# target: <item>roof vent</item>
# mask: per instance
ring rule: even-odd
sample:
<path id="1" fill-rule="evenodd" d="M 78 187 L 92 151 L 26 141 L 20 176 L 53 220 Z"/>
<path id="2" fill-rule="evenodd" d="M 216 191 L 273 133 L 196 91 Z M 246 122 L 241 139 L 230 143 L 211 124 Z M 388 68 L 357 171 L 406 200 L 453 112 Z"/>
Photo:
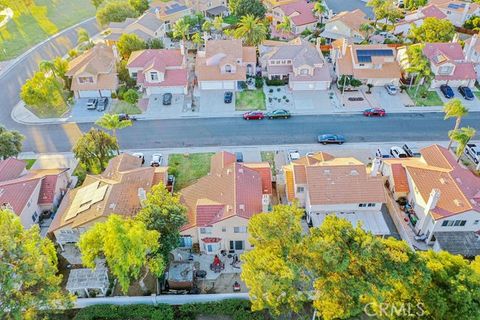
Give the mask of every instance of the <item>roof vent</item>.
<path id="1" fill-rule="evenodd" d="M 231 172 L 231 169 L 227 169 L 226 173 L 227 173 L 228 176 Z"/>
<path id="2" fill-rule="evenodd" d="M 110 209 L 114 210 L 116 207 L 116 203 L 111 203 L 109 206 Z"/>
<path id="3" fill-rule="evenodd" d="M 328 169 L 324 169 L 324 174 L 326 175 L 330 175 L 331 171 Z"/>
<path id="4" fill-rule="evenodd" d="M 239 204 L 239 210 L 245 211 L 245 205 L 243 204 Z"/>
<path id="5" fill-rule="evenodd" d="M 237 171 L 241 174 L 245 173 L 244 172 L 243 168 L 241 168 Z"/>
<path id="6" fill-rule="evenodd" d="M 458 177 L 455 178 L 455 179 L 457 183 L 462 184 L 462 180 Z"/>
<path id="7" fill-rule="evenodd" d="M 353 176 L 358 176 L 359 174 L 357 170 L 351 170 L 350 175 Z"/>
<path id="8" fill-rule="evenodd" d="M 460 200 L 456 199 L 453 200 L 455 201 L 453 201 L 456 206 L 459 207 L 463 206 L 463 204 Z"/>
<path id="9" fill-rule="evenodd" d="M 446 183 L 447 185 L 447 181 L 443 178 L 440 178 L 439 180 L 441 184 L 445 185 Z"/>

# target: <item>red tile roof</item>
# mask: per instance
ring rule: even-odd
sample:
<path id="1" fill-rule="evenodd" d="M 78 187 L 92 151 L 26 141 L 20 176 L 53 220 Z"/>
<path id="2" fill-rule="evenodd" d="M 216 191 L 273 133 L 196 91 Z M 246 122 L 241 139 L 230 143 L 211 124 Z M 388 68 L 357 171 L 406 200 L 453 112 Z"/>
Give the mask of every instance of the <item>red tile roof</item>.
<path id="1" fill-rule="evenodd" d="M 165 73 L 164 81 L 156 83 L 153 83 L 145 81 L 145 74 L 139 74 L 137 77 L 137 83 L 141 84 L 145 87 L 160 87 L 181 86 L 185 86 L 188 81 L 188 73 L 186 69 L 177 69 L 175 70 L 166 70 Z"/>
<path id="2" fill-rule="evenodd" d="M 47 175 L 49 176 L 45 176 L 45 177 L 42 181 L 39 197 L 38 202 L 38 204 L 49 204 L 53 203 L 55 196 L 55 191 L 58 178 L 58 175 Z"/>
<path id="3" fill-rule="evenodd" d="M 409 191 L 409 187 L 406 174 L 405 168 L 400 163 L 396 163 L 391 165 L 392 172 L 392 176 L 394 183 L 394 188 L 395 192 L 402 193 L 408 193 Z"/>
<path id="4" fill-rule="evenodd" d="M 23 211 L 28 202 L 41 180 L 41 178 L 32 179 L 28 180 L 23 177 L 22 178 L 0 183 L 0 204 L 9 204 L 14 212 L 19 216 Z M 36 201 L 37 199 L 32 200 Z"/>
<path id="5" fill-rule="evenodd" d="M 458 43 L 427 43 L 423 50 L 424 55 L 428 58 L 431 64 L 437 65 L 441 65 L 447 62 L 456 66 L 453 75 L 435 75 L 435 80 L 472 80 L 476 79 L 476 74 L 473 63 L 465 61 L 465 57 L 461 45 Z"/>
<path id="6" fill-rule="evenodd" d="M 432 4 L 433 5 L 429 5 L 421 9 L 420 10 L 424 16 L 425 17 L 433 17 L 439 19 L 444 19 L 448 17 L 439 9 L 439 8 Z"/>
<path id="7" fill-rule="evenodd" d="M 133 52 L 129 59 L 127 63 L 127 67 L 132 68 L 145 68 L 153 63 L 157 63 L 167 67 L 176 66 L 181 66 L 183 61 L 183 56 L 180 50 L 162 49 L 149 49 Z"/>
<path id="8" fill-rule="evenodd" d="M 279 6 L 279 8 L 283 11 L 286 16 L 290 16 L 291 20 L 295 25 L 299 26 L 314 23 L 318 21 L 318 18 L 313 14 L 314 2 L 306 2 L 305 0 L 302 0 Z"/>
<path id="9" fill-rule="evenodd" d="M 26 164 L 23 160 L 19 160 L 14 158 L 8 158 L 0 162 L 0 182 L 18 178 L 26 168 Z"/>

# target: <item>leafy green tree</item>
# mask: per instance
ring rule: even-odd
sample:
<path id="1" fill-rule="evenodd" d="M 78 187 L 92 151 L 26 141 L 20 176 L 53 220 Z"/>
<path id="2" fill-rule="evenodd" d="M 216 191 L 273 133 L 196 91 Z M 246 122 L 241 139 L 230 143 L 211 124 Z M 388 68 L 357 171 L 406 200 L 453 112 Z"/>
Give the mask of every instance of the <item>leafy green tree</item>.
<path id="1" fill-rule="evenodd" d="M 313 12 L 319 17 L 321 18 L 320 23 L 323 24 L 324 15 L 329 12 L 323 0 L 318 0 L 320 1 L 316 1 L 314 5 Z"/>
<path id="2" fill-rule="evenodd" d="M 455 153 L 457 157 L 457 162 L 459 161 L 467 145 L 470 141 L 475 135 L 476 134 L 476 130 L 474 128 L 470 127 L 463 127 L 458 129 L 449 131 L 450 145 L 453 141 L 457 142 L 457 146 L 455 152 Z"/>
<path id="3" fill-rule="evenodd" d="M 105 129 L 112 131 L 112 134 L 114 138 L 118 141 L 117 134 L 116 135 L 117 130 L 120 130 L 127 127 L 132 126 L 132 121 L 130 120 L 120 120 L 119 116 L 116 114 L 105 113 L 102 117 L 95 122 L 95 124 Z M 117 154 L 120 154 L 119 149 L 117 143 Z"/>
<path id="4" fill-rule="evenodd" d="M 147 0 L 129 0 L 129 4 L 140 14 L 143 14 L 149 7 L 149 1 Z"/>
<path id="5" fill-rule="evenodd" d="M 128 2 L 122 1 L 110 1 L 112 2 L 107 2 L 104 6 L 97 10 L 96 17 L 97 21 L 101 26 L 105 26 L 111 22 L 123 22 L 125 19 L 137 17 L 139 14 Z"/>
<path id="6" fill-rule="evenodd" d="M 0 159 L 5 159 L 11 157 L 17 157 L 22 150 L 22 144 L 25 138 L 24 136 L 17 131 L 9 131 L 4 127 L 0 125 Z"/>
<path id="7" fill-rule="evenodd" d="M 160 234 L 159 240 L 160 244 L 159 252 L 167 262 L 170 251 L 178 247 L 179 241 L 179 229 L 187 222 L 186 215 L 187 210 L 185 206 L 181 204 L 178 195 L 173 195 L 167 190 L 163 184 L 153 186 L 151 192 L 147 194 L 147 198 L 142 205 L 142 208 L 135 218 L 144 223 L 149 230 L 157 230 Z"/>
<path id="8" fill-rule="evenodd" d="M 80 50 L 84 51 L 92 48 L 94 45 L 93 40 L 92 42 L 89 34 L 87 30 L 83 28 L 79 28 L 78 30 L 77 28 L 77 46 L 78 46 Z"/>
<path id="9" fill-rule="evenodd" d="M 185 42 L 188 38 L 190 29 L 190 25 L 186 19 L 179 19 L 173 26 L 173 37 L 177 39 L 180 39 Z"/>
<path id="10" fill-rule="evenodd" d="M 218 16 L 216 17 L 215 17 L 212 23 L 214 29 L 219 33 L 221 33 L 223 30 L 223 26 L 224 22 L 223 17 L 219 16 Z"/>
<path id="11" fill-rule="evenodd" d="M 55 67 L 53 61 L 48 60 L 44 60 L 39 63 L 39 70 L 47 74 L 52 74 L 50 75 L 56 76 L 56 72 Z"/>
<path id="12" fill-rule="evenodd" d="M 146 45 L 147 48 L 150 49 L 162 49 L 164 48 L 164 44 L 163 41 L 157 38 L 155 38 L 147 40 Z"/>
<path id="13" fill-rule="evenodd" d="M 465 22 L 463 27 L 474 31 L 480 31 L 480 17 L 478 16 L 472 16 L 466 21 Z"/>
<path id="14" fill-rule="evenodd" d="M 447 42 L 451 42 L 455 34 L 455 27 L 449 20 L 445 19 L 439 19 L 432 17 L 427 17 L 420 26 L 412 25 L 408 35 L 408 38 L 415 43 L 426 43 Z"/>
<path id="15" fill-rule="evenodd" d="M 428 1 L 429 0 L 404 0 L 404 8 L 408 10 L 415 10 L 426 5 Z"/>
<path id="16" fill-rule="evenodd" d="M 95 268 L 95 259 L 104 257 L 111 273 L 116 276 L 124 294 L 128 291 L 131 281 L 139 279 L 142 269 L 145 269 L 145 274 L 140 280 L 141 287 L 143 284 L 143 279 L 150 271 L 157 276 L 161 275 L 165 268 L 166 262 L 161 255 L 155 254 L 158 251 L 159 245 L 158 239 L 160 235 L 157 231 L 147 229 L 144 223 L 138 220 L 130 219 L 125 219 L 120 216 L 113 214 L 104 222 L 94 224 L 93 227 L 81 235 L 78 246 L 82 255 L 82 261 L 85 266 L 91 268 Z"/>
<path id="17" fill-rule="evenodd" d="M 403 12 L 399 9 L 394 0 L 370 0 L 367 4 L 367 6 L 372 7 L 373 11 L 375 15 L 375 27 L 377 24 L 378 20 L 382 20 L 385 19 L 389 21 L 393 24 L 395 23 L 397 19 L 403 17 Z"/>
<path id="18" fill-rule="evenodd" d="M 127 62 L 126 60 L 121 60 L 121 61 L 117 63 L 117 68 L 118 78 L 121 83 L 125 84 L 125 85 L 127 89 L 134 88 L 136 85 L 136 80 L 131 77 L 127 67 L 126 68 Z"/>
<path id="19" fill-rule="evenodd" d="M 119 39 L 117 43 L 117 46 L 120 54 L 126 61 L 130 57 L 131 53 L 135 51 L 146 49 L 146 45 L 145 41 L 144 41 L 136 35 L 134 34 L 122 34 Z"/>
<path id="20" fill-rule="evenodd" d="M 51 115 L 60 116 L 66 109 L 66 105 L 62 85 L 55 76 L 47 76 L 43 70 L 35 73 L 33 77 L 25 82 L 25 83 L 22 87 L 20 95 L 21 99 L 39 115 L 42 116 L 53 116 Z M 47 65 L 54 65 L 50 61 Z M 46 69 L 46 66 L 42 67 Z"/>
<path id="21" fill-rule="evenodd" d="M 62 290 L 61 285 L 62 276 L 58 275 L 56 250 L 52 242 L 47 238 L 41 238 L 38 224 L 26 230 L 22 225 L 19 217 L 9 210 L 0 210 L 0 251 L 1 255 L 0 264 L 0 319 L 35 319 L 37 312 L 42 309 L 70 308 L 74 298 Z"/>
<path id="22" fill-rule="evenodd" d="M 124 93 L 123 97 L 125 101 L 133 105 L 137 104 L 138 100 L 139 100 L 139 96 L 138 92 L 134 89 L 129 89 Z"/>
<path id="23" fill-rule="evenodd" d="M 254 17 L 262 19 L 265 18 L 266 8 L 260 0 L 233 0 L 229 2 L 229 8 L 231 13 L 236 16 L 240 18 L 249 15 L 253 15 Z"/>
<path id="24" fill-rule="evenodd" d="M 456 118 L 455 125 L 452 131 L 455 132 L 459 129 L 461 122 L 462 118 L 468 115 L 468 108 L 464 106 L 462 102 L 458 99 L 454 99 L 450 100 L 444 104 L 443 110 L 445 114 L 444 119 L 446 120 L 450 118 Z M 451 139 L 447 148 L 450 149 L 453 139 Z"/>
<path id="25" fill-rule="evenodd" d="M 77 141 L 73 149 L 73 152 L 75 156 L 88 172 L 96 174 L 100 173 L 104 171 L 110 159 L 115 155 L 115 151 L 119 149 L 116 138 L 101 130 L 92 128 Z"/>
<path id="26" fill-rule="evenodd" d="M 209 20 L 207 20 L 203 23 L 202 27 L 202 31 L 210 33 L 213 27 L 213 23 Z"/>
<path id="27" fill-rule="evenodd" d="M 74 49 L 72 49 L 68 51 L 69 60 L 73 59 L 79 55 L 78 51 Z"/>
<path id="28" fill-rule="evenodd" d="M 192 42 L 195 44 L 197 48 L 200 47 L 203 42 L 203 40 L 200 34 L 200 33 L 196 32 L 198 33 L 193 34 L 192 38 Z"/>
<path id="29" fill-rule="evenodd" d="M 365 40 L 368 42 L 371 36 L 375 29 L 370 23 L 363 23 L 362 25 L 361 23 L 359 30 L 365 34 Z"/>
<path id="30" fill-rule="evenodd" d="M 424 83 L 428 86 L 428 84 L 433 75 L 430 68 L 430 64 L 427 58 L 423 54 L 423 50 L 424 44 L 416 44 L 408 47 L 406 52 L 409 63 L 409 67 L 405 69 L 410 75 L 415 77 L 415 82 L 416 90 L 414 96 L 416 98 L 418 91 L 419 87 Z"/>
<path id="31" fill-rule="evenodd" d="M 259 19 L 252 15 L 247 15 L 242 17 L 234 33 L 235 38 L 241 38 L 247 46 L 256 46 L 262 43 L 266 39 L 267 35 L 267 27 Z"/>
<path id="32" fill-rule="evenodd" d="M 286 16 L 284 16 L 283 21 L 279 24 L 276 25 L 276 29 L 286 34 L 290 33 L 292 29 L 292 26 L 290 17 Z"/>
<path id="33" fill-rule="evenodd" d="M 97 11 L 100 6 L 104 1 L 105 0 L 91 0 L 92 5 L 96 8 Z"/>

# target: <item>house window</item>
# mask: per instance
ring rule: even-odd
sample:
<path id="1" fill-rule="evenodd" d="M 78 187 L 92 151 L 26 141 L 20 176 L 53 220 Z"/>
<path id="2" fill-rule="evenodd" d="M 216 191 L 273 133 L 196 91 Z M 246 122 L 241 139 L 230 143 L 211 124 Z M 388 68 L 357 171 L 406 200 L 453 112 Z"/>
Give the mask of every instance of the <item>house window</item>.
<path id="1" fill-rule="evenodd" d="M 304 191 L 304 187 L 297 187 L 297 193 L 303 193 Z"/>
<path id="2" fill-rule="evenodd" d="M 473 224 L 474 225 L 478 225 L 480 222 L 480 220 L 475 220 Z"/>
<path id="3" fill-rule="evenodd" d="M 37 212 L 33 212 L 35 213 L 32 215 L 32 221 L 35 222 L 37 221 L 38 216 Z"/>
<path id="4" fill-rule="evenodd" d="M 365 64 L 361 63 L 358 65 L 361 67 L 365 66 Z"/>
<path id="5" fill-rule="evenodd" d="M 219 250 L 220 248 L 220 244 L 218 243 L 211 243 L 209 244 L 204 244 L 204 248 L 207 253 L 213 253 Z"/>
<path id="6" fill-rule="evenodd" d="M 83 84 L 84 83 L 93 83 L 93 78 L 91 77 L 79 77 L 78 80 L 78 82 Z"/>
<path id="7" fill-rule="evenodd" d="M 442 226 L 453 226 L 455 222 L 454 220 L 446 220 L 442 222 Z"/>
<path id="8" fill-rule="evenodd" d="M 368 207 L 375 207 L 375 203 L 368 203 Z"/>
<path id="9" fill-rule="evenodd" d="M 232 66 L 230 65 L 225 65 L 224 69 L 225 67 L 225 70 L 226 73 L 231 73 L 232 71 Z"/>
<path id="10" fill-rule="evenodd" d="M 136 72 L 132 72 L 132 77 L 133 79 L 137 79 L 137 77 L 138 73 Z"/>
<path id="11" fill-rule="evenodd" d="M 211 234 L 212 232 L 211 228 L 207 227 L 209 228 L 205 227 L 201 227 L 203 228 L 200 228 L 200 234 Z"/>
<path id="12" fill-rule="evenodd" d="M 455 220 L 454 225 L 455 226 L 465 226 L 466 222 L 466 220 Z"/>
<path id="13" fill-rule="evenodd" d="M 150 75 L 150 79 L 153 81 L 158 81 L 158 73 L 156 72 L 151 72 Z"/>
<path id="14" fill-rule="evenodd" d="M 222 226 L 222 232 L 226 232 L 226 226 Z"/>
<path id="15" fill-rule="evenodd" d="M 293 62 L 291 60 L 287 60 L 287 64 L 291 64 Z"/>
<path id="16" fill-rule="evenodd" d="M 300 73 L 302 75 L 308 75 L 308 69 L 304 69 L 306 68 L 302 69 L 301 68 Z"/>
<path id="17" fill-rule="evenodd" d="M 181 236 L 180 238 L 180 242 L 179 247 L 184 248 L 191 248 L 192 246 L 192 237 L 190 236 Z"/>
<path id="18" fill-rule="evenodd" d="M 361 207 L 365 207 L 368 205 L 364 203 L 360 203 L 359 206 L 359 207 L 363 208 Z"/>
<path id="19" fill-rule="evenodd" d="M 247 232 L 247 228 L 246 226 L 242 226 L 240 227 L 234 227 L 234 233 L 245 233 Z"/>
<path id="20" fill-rule="evenodd" d="M 453 70 L 453 66 L 442 66 L 438 69 L 438 73 L 442 75 L 447 75 L 451 74 Z"/>
<path id="21" fill-rule="evenodd" d="M 243 251 L 244 249 L 244 241 L 241 241 L 238 240 L 234 241 L 230 241 L 230 250 L 234 250 Z"/>

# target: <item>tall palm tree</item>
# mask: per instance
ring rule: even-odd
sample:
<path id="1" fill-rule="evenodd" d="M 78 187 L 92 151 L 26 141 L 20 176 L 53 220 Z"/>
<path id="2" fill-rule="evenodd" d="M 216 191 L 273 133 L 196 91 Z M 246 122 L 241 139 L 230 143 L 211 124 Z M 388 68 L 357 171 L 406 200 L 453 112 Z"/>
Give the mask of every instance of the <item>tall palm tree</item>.
<path id="1" fill-rule="evenodd" d="M 290 17 L 286 16 L 284 16 L 283 21 L 279 24 L 275 28 L 285 34 L 287 34 L 291 32 L 292 28 L 291 21 Z"/>
<path id="2" fill-rule="evenodd" d="M 59 79 L 60 77 L 66 87 L 68 83 L 68 76 L 67 78 L 66 74 L 68 71 L 68 61 L 67 61 L 61 57 L 56 57 L 53 61 L 53 63 L 56 75 Z"/>
<path id="3" fill-rule="evenodd" d="M 105 129 L 112 131 L 112 135 L 117 139 L 116 131 L 130 126 L 132 125 L 132 121 L 130 120 L 120 120 L 117 114 L 115 114 L 105 113 L 102 117 L 95 122 L 95 124 Z M 119 155 L 119 149 L 117 145 L 117 152 Z"/>
<path id="4" fill-rule="evenodd" d="M 371 33 L 374 29 L 372 25 L 368 23 L 363 23 L 362 25 L 361 23 L 359 30 L 365 34 L 365 40 L 368 42 L 370 38 L 371 34 Z"/>
<path id="5" fill-rule="evenodd" d="M 188 38 L 190 27 L 189 23 L 184 19 L 179 19 L 173 26 L 173 35 L 175 38 L 179 38 L 183 40 L 185 42 Z"/>
<path id="6" fill-rule="evenodd" d="M 206 20 L 203 24 L 202 27 L 202 31 L 210 33 L 212 28 L 213 28 L 213 25 L 211 21 L 210 20 Z"/>
<path id="7" fill-rule="evenodd" d="M 213 26 L 215 30 L 219 33 L 222 33 L 223 29 L 223 25 L 224 21 L 223 22 L 223 17 L 219 16 L 216 16 L 213 21 Z"/>
<path id="8" fill-rule="evenodd" d="M 451 118 L 456 118 L 455 125 L 453 131 L 457 131 L 460 126 L 462 118 L 467 115 L 468 115 L 468 108 L 465 107 L 459 99 L 453 99 L 445 103 L 443 110 L 445 112 L 445 116 L 444 118 L 445 120 Z M 448 144 L 448 148 L 449 150 L 452 144 L 453 140 L 454 139 L 450 139 L 449 146 Z"/>
<path id="9" fill-rule="evenodd" d="M 462 127 L 462 128 L 449 131 L 449 137 L 451 141 L 455 141 L 457 142 L 457 146 L 455 152 L 455 153 L 457 157 L 457 162 L 459 162 L 460 158 L 463 153 L 466 146 L 471 139 L 475 136 L 476 132 L 475 128 L 469 127 Z"/>
<path id="10" fill-rule="evenodd" d="M 327 8 L 323 2 L 323 0 L 318 0 L 314 5 L 313 12 L 316 14 L 321 18 L 320 23 L 323 24 L 323 20 L 324 14 L 328 12 Z"/>
<path id="11" fill-rule="evenodd" d="M 254 16 L 249 14 L 250 15 L 243 16 L 240 21 L 237 28 L 235 30 L 234 34 L 235 38 L 241 38 L 247 46 L 256 46 L 262 43 L 266 39 L 267 35 L 267 28 L 264 23 Z"/>
<path id="12" fill-rule="evenodd" d="M 200 33 L 196 32 L 198 33 L 193 34 L 192 38 L 192 42 L 197 46 L 197 48 L 202 44 L 203 40 L 200 34 Z"/>
<path id="13" fill-rule="evenodd" d="M 93 47 L 94 45 L 87 30 L 81 28 L 77 30 L 77 43 L 78 47 L 82 50 L 87 50 Z"/>
<path id="14" fill-rule="evenodd" d="M 56 77 L 56 71 L 54 62 L 49 60 L 44 60 L 40 62 L 39 67 L 40 71 L 41 71 L 46 74 L 50 74 L 55 77 Z"/>
<path id="15" fill-rule="evenodd" d="M 407 54 L 409 62 L 409 67 L 405 70 L 410 74 L 415 75 L 415 82 L 416 90 L 414 96 L 416 98 L 420 85 L 424 83 L 429 83 L 432 77 L 432 73 L 431 71 L 429 62 L 423 54 L 423 44 L 416 44 L 408 47 L 407 50 Z"/>

